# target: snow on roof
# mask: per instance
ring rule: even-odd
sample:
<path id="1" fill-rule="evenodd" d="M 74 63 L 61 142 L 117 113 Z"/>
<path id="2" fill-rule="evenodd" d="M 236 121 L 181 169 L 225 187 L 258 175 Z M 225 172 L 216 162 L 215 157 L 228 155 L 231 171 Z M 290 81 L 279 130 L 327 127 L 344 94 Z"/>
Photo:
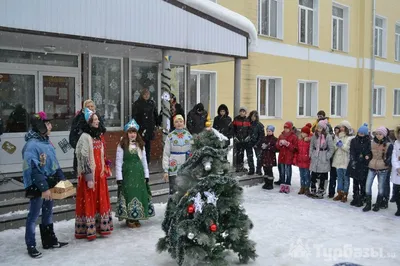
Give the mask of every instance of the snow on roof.
<path id="1" fill-rule="evenodd" d="M 221 20 L 231 25 L 248 33 L 249 35 L 249 48 L 255 48 L 257 41 L 257 31 L 254 25 L 248 18 L 222 6 L 211 1 L 207 0 L 177 0 L 180 2 L 211 16 Z"/>

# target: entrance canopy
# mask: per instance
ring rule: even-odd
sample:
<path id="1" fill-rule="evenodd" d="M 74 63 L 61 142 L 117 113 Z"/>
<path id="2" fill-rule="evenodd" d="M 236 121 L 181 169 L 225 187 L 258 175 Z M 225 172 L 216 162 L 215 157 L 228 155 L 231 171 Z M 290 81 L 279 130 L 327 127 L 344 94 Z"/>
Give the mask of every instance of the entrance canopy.
<path id="1" fill-rule="evenodd" d="M 198 1 L 130 0 L 99 0 L 95 1 L 83 0 L 58 1 L 50 0 L 29 1 L 15 0 L 5 0 L 0 11 L 0 30 L 14 33 L 29 34 L 29 38 L 25 39 L 16 35 L 10 36 L 3 32 L 0 38 L 2 45 L 14 47 L 16 42 L 23 47 L 28 47 L 32 45 L 43 46 L 44 36 L 61 38 L 57 40 L 53 38 L 48 44 L 56 47 L 57 51 L 62 52 L 85 53 L 85 49 L 93 51 L 90 46 L 95 42 L 107 43 L 111 53 L 116 52 L 113 45 L 127 45 L 131 47 L 126 56 L 135 56 L 139 54 L 149 60 L 161 58 L 161 49 L 170 50 L 174 63 L 195 65 L 228 61 L 234 58 L 247 58 L 249 37 L 254 36 L 255 28 L 239 28 L 241 23 L 227 23 L 226 21 L 232 22 L 232 14 L 246 22 L 247 19 L 231 11 L 227 13 L 226 9 L 210 1 L 200 0 L 208 4 L 212 10 L 219 10 L 226 11 L 221 13 L 229 15 L 206 14 L 205 3 L 195 6 Z M 35 38 L 31 35 L 41 35 L 40 39 Z M 230 16 L 231 20 L 221 20 Z M 34 47 L 39 50 L 45 47 Z M 147 48 L 144 53 L 143 47 Z"/>

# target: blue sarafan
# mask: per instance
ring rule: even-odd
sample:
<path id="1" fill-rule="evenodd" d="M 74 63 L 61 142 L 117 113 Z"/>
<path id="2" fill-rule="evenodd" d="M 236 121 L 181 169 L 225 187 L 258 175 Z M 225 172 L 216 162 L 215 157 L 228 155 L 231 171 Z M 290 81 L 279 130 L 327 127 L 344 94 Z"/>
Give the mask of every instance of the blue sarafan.
<path id="1" fill-rule="evenodd" d="M 236 179 L 229 174 L 229 163 L 227 159 L 227 149 L 224 149 L 223 137 L 211 129 L 194 136 L 192 156 L 183 164 L 178 173 L 177 180 L 177 192 L 171 196 L 168 202 L 164 220 L 161 226 L 166 235 L 158 241 L 157 248 L 158 252 L 167 251 L 176 260 L 178 265 L 198 265 L 202 263 L 207 263 L 211 265 L 229 265 L 225 258 L 226 250 L 230 250 L 238 254 L 240 263 L 246 263 L 251 259 L 256 260 L 255 242 L 248 239 L 249 232 L 253 227 L 253 223 L 246 214 L 241 204 L 243 190 Z"/>

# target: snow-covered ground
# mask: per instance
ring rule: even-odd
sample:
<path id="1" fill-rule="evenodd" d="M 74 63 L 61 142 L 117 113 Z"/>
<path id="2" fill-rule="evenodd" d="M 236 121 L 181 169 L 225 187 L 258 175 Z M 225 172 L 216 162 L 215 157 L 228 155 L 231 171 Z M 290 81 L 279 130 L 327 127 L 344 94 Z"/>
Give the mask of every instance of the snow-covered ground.
<path id="1" fill-rule="evenodd" d="M 255 262 L 250 262 L 249 265 L 259 266 L 272 265 L 292 265 L 296 266 L 307 265 L 323 266 L 345 261 L 349 261 L 365 265 L 400 265 L 400 218 L 394 216 L 396 208 L 394 204 L 390 204 L 389 210 L 382 210 L 376 213 L 372 211 L 364 214 L 361 209 L 342 203 L 334 202 L 329 199 L 311 199 L 297 194 L 299 183 L 299 173 L 294 166 L 292 186 L 293 192 L 287 195 L 278 193 L 278 189 L 267 191 L 262 190 L 260 186 L 246 188 L 244 194 L 244 206 L 254 223 L 254 228 L 249 237 L 257 243 L 257 252 L 259 256 Z M 24 243 L 24 228 L 0 232 L 0 252 L 1 256 L 0 265 L 93 265 L 97 266 L 106 265 L 122 265 L 159 266 L 176 265 L 175 261 L 166 253 L 158 254 L 155 250 L 156 241 L 164 235 L 160 227 L 165 209 L 165 204 L 156 204 L 156 217 L 143 223 L 142 227 L 138 229 L 130 229 L 115 219 L 115 229 L 111 237 L 98 239 L 93 242 L 74 239 L 74 220 L 59 222 L 55 224 L 56 232 L 60 240 L 69 241 L 69 246 L 58 250 L 41 250 L 39 231 L 37 231 L 38 248 L 44 253 L 42 258 L 34 260 L 27 255 Z M 232 265 L 237 265 L 237 256 L 231 254 L 228 258 Z M 374 195 L 376 195 L 376 184 L 374 184 Z"/>

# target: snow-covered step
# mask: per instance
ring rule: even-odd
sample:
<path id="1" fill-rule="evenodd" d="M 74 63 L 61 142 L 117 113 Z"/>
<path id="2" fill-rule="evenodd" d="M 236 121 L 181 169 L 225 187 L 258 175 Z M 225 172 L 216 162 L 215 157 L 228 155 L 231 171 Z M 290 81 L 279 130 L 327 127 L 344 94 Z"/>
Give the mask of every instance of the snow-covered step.
<path id="1" fill-rule="evenodd" d="M 8 207 L 10 211 L 6 212 L 0 212 L 0 231 L 25 226 L 26 218 L 28 211 L 27 211 L 29 204 L 27 199 L 23 198 L 14 198 L 0 202 L 0 210 L 6 210 Z M 74 218 L 75 210 L 75 197 L 71 197 L 63 200 L 56 200 L 54 210 L 54 221 L 68 220 Z M 159 203 L 166 202 L 168 198 L 168 184 L 162 181 L 151 182 L 151 187 L 153 198 L 153 203 Z M 261 176 L 243 176 L 237 178 L 241 186 L 252 186 L 258 184 L 264 180 Z M 115 211 L 115 205 L 117 198 L 117 185 L 110 185 L 109 188 L 111 202 Z"/>

